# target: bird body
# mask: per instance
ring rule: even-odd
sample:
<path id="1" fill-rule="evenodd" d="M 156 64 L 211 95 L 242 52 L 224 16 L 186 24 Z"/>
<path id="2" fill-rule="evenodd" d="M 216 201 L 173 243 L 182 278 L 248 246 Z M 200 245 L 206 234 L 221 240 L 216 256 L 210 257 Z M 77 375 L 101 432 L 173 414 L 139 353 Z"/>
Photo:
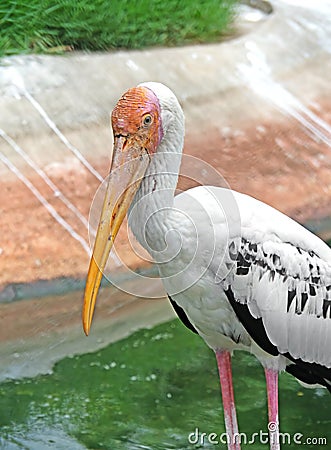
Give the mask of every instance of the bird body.
<path id="1" fill-rule="evenodd" d="M 260 360 L 266 371 L 269 411 L 269 419 L 278 422 L 277 389 L 277 372 L 286 369 L 302 382 L 313 385 L 317 383 L 331 389 L 331 249 L 316 236 L 288 217 L 270 206 L 251 197 L 228 189 L 210 186 L 199 186 L 175 196 L 184 139 L 184 115 L 175 95 L 166 87 L 158 83 L 144 83 L 124 94 L 114 109 L 112 119 L 115 140 L 112 168 L 87 281 L 83 318 L 85 332 L 89 331 L 96 297 L 102 274 L 111 246 L 126 211 L 131 229 L 139 242 L 151 255 L 158 267 L 161 279 L 175 310 L 190 329 L 198 333 L 216 353 L 221 381 L 227 431 L 233 435 L 237 432 L 229 352 L 238 349 L 250 351 Z M 237 444 L 231 443 L 229 449 L 240 449 Z M 275 443 L 270 448 L 277 450 L 280 443 Z"/>
<path id="2" fill-rule="evenodd" d="M 166 138 L 170 133 L 171 139 L 164 140 L 146 173 L 131 205 L 129 215 L 129 225 L 141 245 L 149 251 L 157 265 L 167 293 L 185 312 L 190 322 L 211 348 L 236 349 L 247 349 L 256 355 L 267 366 L 285 368 L 285 359 L 277 356 L 284 354 L 290 357 L 331 367 L 331 353 L 329 344 L 331 340 L 331 250 L 323 241 L 287 216 L 266 204 L 250 196 L 227 189 L 210 186 L 199 186 L 174 196 L 177 183 L 184 137 L 183 118 L 177 100 L 170 101 L 166 92 L 168 109 L 178 111 L 172 120 L 172 128 L 167 130 Z M 255 319 L 262 318 L 265 335 L 257 341 L 251 338 L 255 330 L 245 328 L 225 293 L 231 288 L 236 303 L 248 306 L 245 312 Z M 266 351 L 271 346 L 275 347 L 272 355 Z M 289 295 L 293 297 L 289 304 Z"/>
<path id="3" fill-rule="evenodd" d="M 249 196 L 227 189 L 209 186 L 200 186 L 181 193 L 173 199 L 171 204 L 155 201 L 156 210 L 148 209 L 148 217 L 142 217 L 147 211 L 141 207 L 144 200 L 151 204 L 149 196 L 137 196 L 138 208 L 132 207 L 129 222 L 133 232 L 155 258 L 166 290 L 171 297 L 185 312 L 190 322 L 211 348 L 223 348 L 228 350 L 241 349 L 249 350 L 268 366 L 273 367 L 276 363 L 280 369 L 284 369 L 286 364 L 284 358 L 278 358 L 283 354 L 307 362 L 321 364 L 331 368 L 329 344 L 331 340 L 330 313 L 331 289 L 331 249 L 321 240 L 296 222 L 272 207 Z M 254 319 L 262 318 L 267 340 L 258 345 L 249 333 L 254 334 L 254 330 L 246 330 L 224 292 L 232 290 L 236 303 L 248 306 L 247 312 Z M 150 244 L 155 246 L 155 253 L 139 235 L 140 223 L 148 223 L 147 234 Z M 274 355 L 266 352 L 264 347 L 275 346 Z M 151 243 L 150 228 L 156 230 L 155 241 Z M 166 249 L 160 258 L 160 245 Z M 144 186 L 141 192 L 147 192 L 148 188 Z M 154 191 L 151 196 L 159 195 Z M 199 264 L 193 264 L 195 258 Z M 230 209 L 233 214 L 226 214 Z M 150 181 L 146 176 L 145 183 Z"/>

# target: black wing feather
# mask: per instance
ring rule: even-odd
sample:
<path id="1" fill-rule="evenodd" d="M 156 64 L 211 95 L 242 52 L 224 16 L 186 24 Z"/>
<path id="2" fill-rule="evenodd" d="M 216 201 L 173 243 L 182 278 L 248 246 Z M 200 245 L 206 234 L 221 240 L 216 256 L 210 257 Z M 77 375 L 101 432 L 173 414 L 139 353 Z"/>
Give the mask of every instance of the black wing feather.
<path id="1" fill-rule="evenodd" d="M 195 328 L 189 320 L 184 310 L 168 295 L 168 297 L 173 308 L 179 318 L 185 326 L 193 332 L 197 334 L 198 334 L 197 330 Z"/>
<path id="2" fill-rule="evenodd" d="M 276 346 L 272 343 L 268 337 L 261 317 L 257 318 L 252 315 L 250 311 L 247 303 L 238 302 L 230 283 L 224 291 L 233 309 L 239 320 L 254 341 L 265 351 L 271 355 L 276 356 L 281 354 Z M 253 265 L 257 265 L 270 274 L 275 274 L 276 272 L 285 279 L 286 275 L 281 268 L 280 259 L 278 255 L 269 255 L 269 259 L 273 263 L 269 265 L 267 261 L 259 260 L 256 256 L 258 244 L 251 243 L 243 238 L 238 253 L 234 252 L 235 244 L 229 246 L 229 257 L 234 264 L 234 268 L 237 276 L 247 275 Z M 331 392 L 331 369 L 321 364 L 305 362 L 299 358 L 295 358 L 288 352 L 282 355 L 289 359 L 293 363 L 287 365 L 286 371 L 294 376 L 301 381 L 308 384 L 319 384 L 326 387 Z M 321 282 L 320 278 L 316 279 L 312 273 L 309 280 L 309 292 L 300 294 L 300 309 L 294 313 L 300 314 L 304 310 L 310 296 L 316 295 L 316 290 Z M 296 301 L 297 293 L 295 289 L 288 291 L 287 304 L 287 311 L 289 311 L 292 302 Z M 331 303 L 328 299 L 324 299 L 323 310 L 323 317 L 327 318 L 327 313 L 325 312 Z M 306 252 L 299 248 L 297 248 L 298 253 L 302 254 Z M 314 265 L 310 264 L 310 270 L 314 269 Z M 310 258 L 314 257 L 314 254 L 309 254 Z"/>

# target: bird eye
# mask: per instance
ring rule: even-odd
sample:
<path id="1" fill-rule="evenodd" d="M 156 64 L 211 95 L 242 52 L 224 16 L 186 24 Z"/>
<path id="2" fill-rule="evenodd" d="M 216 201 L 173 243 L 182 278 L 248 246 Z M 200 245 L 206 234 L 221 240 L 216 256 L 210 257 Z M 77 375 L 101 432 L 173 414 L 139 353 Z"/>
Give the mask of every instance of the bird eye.
<path id="1" fill-rule="evenodd" d="M 144 126 L 149 126 L 152 122 L 152 116 L 150 114 L 146 114 L 144 117 L 143 122 Z"/>

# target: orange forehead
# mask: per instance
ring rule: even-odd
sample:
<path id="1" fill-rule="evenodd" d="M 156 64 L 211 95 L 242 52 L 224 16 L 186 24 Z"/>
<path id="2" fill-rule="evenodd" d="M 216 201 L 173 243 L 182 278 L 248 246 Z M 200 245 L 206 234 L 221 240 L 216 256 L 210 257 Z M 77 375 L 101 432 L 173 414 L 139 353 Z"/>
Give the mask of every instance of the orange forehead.
<path id="1" fill-rule="evenodd" d="M 133 133 L 137 131 L 141 125 L 141 121 L 143 116 L 148 113 L 156 115 L 155 119 L 158 120 L 160 115 L 160 108 L 158 100 L 155 94 L 149 89 L 142 86 L 129 89 L 126 93 L 125 92 L 117 103 L 112 113 L 112 126 L 115 134 L 123 132 L 128 133 Z"/>

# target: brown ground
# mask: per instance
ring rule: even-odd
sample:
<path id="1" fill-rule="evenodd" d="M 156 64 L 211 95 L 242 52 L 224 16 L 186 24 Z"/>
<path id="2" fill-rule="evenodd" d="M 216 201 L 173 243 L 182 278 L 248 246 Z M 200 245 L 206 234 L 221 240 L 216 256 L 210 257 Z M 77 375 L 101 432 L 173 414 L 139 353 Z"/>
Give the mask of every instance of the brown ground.
<path id="1" fill-rule="evenodd" d="M 250 194 L 265 201 L 300 221 L 331 215 L 331 166 L 330 147 L 313 139 L 298 123 L 287 119 L 280 123 L 246 124 L 236 136 L 230 131 L 222 135 L 218 129 L 209 129 L 201 134 L 190 132 L 186 138 L 185 153 L 193 155 L 208 162 L 224 176 L 231 188 Z M 1 190 L 0 241 L 0 288 L 14 282 L 24 282 L 61 277 L 73 277 L 84 278 L 88 263 L 88 256 L 79 243 L 72 238 L 50 215 L 25 186 L 17 179 L 10 177 L 2 182 Z M 52 179 L 87 218 L 93 196 L 98 186 L 97 180 L 88 174 L 82 175 L 81 168 L 75 167 L 48 172 Z M 76 230 L 87 239 L 86 229 L 62 204 L 36 175 L 29 174 L 29 179 Z M 130 265 L 140 264 L 134 258 L 130 249 L 125 244 L 121 249 L 121 255 Z M 325 104 L 318 112 L 319 116 L 327 122 L 331 123 L 331 104 Z M 108 166 L 108 155 L 101 161 L 95 161 L 95 166 L 103 174 Z M 186 189 L 191 183 L 186 180 L 182 184 Z M 125 241 L 125 233 L 121 233 L 119 240 Z M 96 125 L 95 133 L 99 133 Z"/>

